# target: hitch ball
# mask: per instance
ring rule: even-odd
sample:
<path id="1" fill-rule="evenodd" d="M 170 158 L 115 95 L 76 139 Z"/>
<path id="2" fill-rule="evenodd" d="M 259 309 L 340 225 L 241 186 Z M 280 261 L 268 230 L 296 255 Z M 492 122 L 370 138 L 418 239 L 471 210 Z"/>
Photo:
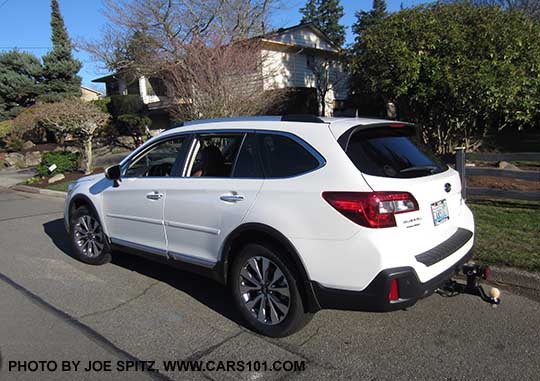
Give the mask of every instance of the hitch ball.
<path id="1" fill-rule="evenodd" d="M 497 288 L 491 288 L 490 293 L 490 297 L 494 299 L 499 299 L 500 295 L 500 290 Z"/>

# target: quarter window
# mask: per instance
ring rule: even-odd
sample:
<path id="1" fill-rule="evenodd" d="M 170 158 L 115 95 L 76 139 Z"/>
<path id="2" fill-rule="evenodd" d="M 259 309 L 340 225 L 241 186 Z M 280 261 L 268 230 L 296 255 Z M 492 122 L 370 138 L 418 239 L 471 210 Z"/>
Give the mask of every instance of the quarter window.
<path id="1" fill-rule="evenodd" d="M 320 163 L 307 149 L 294 140 L 284 135 L 272 134 L 262 134 L 258 136 L 265 177 L 270 178 L 289 177 L 298 175 L 316 169 Z"/>
<path id="2" fill-rule="evenodd" d="M 261 169 L 257 152 L 257 143 L 255 134 L 248 134 L 244 141 L 236 162 L 233 177 L 238 178 L 262 178 L 263 174 Z"/>
<path id="3" fill-rule="evenodd" d="M 157 144 L 141 156 L 138 157 L 130 163 L 124 175 L 126 177 L 159 177 L 172 176 L 174 166 L 186 137 L 178 137 Z"/>

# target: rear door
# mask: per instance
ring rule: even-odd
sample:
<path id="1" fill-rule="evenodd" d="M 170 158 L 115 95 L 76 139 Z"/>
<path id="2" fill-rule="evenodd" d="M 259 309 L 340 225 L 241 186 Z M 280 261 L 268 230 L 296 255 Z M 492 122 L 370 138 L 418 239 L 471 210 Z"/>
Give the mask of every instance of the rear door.
<path id="1" fill-rule="evenodd" d="M 396 214 L 396 221 L 399 228 L 422 233 L 423 239 L 434 244 L 441 242 L 455 232 L 457 228 L 456 223 L 460 213 L 462 204 L 460 179 L 458 173 L 440 161 L 429 149 L 419 142 L 415 135 L 414 128 L 396 123 L 396 127 L 376 127 L 358 130 L 351 135 L 346 150 L 349 157 L 362 173 L 366 181 L 374 191 L 407 191 L 415 197 L 419 204 L 419 211 L 414 213 Z"/>
<path id="2" fill-rule="evenodd" d="M 168 188 L 165 202 L 164 217 L 168 254 L 172 258 L 204 266 L 211 267 L 217 262 L 221 246 L 224 240 L 242 221 L 255 200 L 263 183 L 262 175 L 252 136 L 244 133 L 216 133 L 199 133 L 194 138 L 191 156 L 187 163 L 184 175 Z"/>

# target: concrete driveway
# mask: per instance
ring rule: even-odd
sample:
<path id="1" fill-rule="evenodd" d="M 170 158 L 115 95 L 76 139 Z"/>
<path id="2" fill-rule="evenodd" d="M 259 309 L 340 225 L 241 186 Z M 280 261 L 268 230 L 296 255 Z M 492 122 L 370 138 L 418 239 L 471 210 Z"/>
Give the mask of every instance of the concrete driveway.
<path id="1" fill-rule="evenodd" d="M 124 254 L 116 254 L 111 264 L 99 267 L 82 264 L 71 257 L 62 221 L 62 200 L 0 189 L 0 340 L 1 362 L 0 379 L 111 379 L 115 378 L 202 379 L 354 378 L 385 379 L 537 379 L 540 372 L 540 303 L 503 289 L 503 303 L 496 309 L 471 296 L 445 298 L 435 295 L 423 300 L 409 310 L 384 314 L 325 311 L 319 312 L 303 331 L 284 339 L 270 339 L 256 335 L 242 326 L 225 289 L 209 280 Z M 160 372 L 70 371 L 30 371 L 7 369 L 10 362 L 25 360 L 81 361 L 81 365 L 93 360 L 118 362 L 155 361 Z M 200 360 L 205 361 L 236 360 L 268 362 L 296 360 L 305 362 L 305 371 L 294 372 L 245 369 L 241 372 L 224 371 L 186 372 L 164 370 L 161 363 L 168 360 Z"/>

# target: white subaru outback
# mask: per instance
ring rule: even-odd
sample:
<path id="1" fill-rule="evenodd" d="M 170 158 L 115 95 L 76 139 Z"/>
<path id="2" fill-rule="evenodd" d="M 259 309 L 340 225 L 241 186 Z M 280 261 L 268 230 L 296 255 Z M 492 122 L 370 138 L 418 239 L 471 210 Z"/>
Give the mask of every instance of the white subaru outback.
<path id="1" fill-rule="evenodd" d="M 206 275 L 230 287 L 233 301 L 250 328 L 267 336 L 286 336 L 302 328 L 316 311 L 327 308 L 367 311 L 391 311 L 411 306 L 446 282 L 469 257 L 473 244 L 474 223 L 472 213 L 462 200 L 460 178 L 457 172 L 442 163 L 417 140 L 414 127 L 408 123 L 360 118 L 324 118 L 298 116 L 223 119 L 192 122 L 166 131 L 135 150 L 118 165 L 109 167 L 105 174 L 82 178 L 70 187 L 65 206 L 65 222 L 77 258 L 91 265 L 109 262 L 112 250 L 126 251 Z"/>

